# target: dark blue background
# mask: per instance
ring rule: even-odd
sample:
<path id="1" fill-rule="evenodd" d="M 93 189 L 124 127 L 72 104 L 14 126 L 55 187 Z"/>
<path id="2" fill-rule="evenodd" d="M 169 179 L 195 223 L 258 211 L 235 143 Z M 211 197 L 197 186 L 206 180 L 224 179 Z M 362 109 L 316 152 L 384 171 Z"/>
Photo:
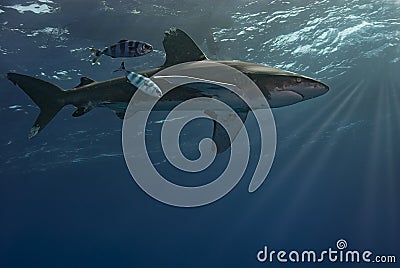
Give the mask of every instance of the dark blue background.
<path id="1" fill-rule="evenodd" d="M 142 58 L 126 60 L 129 69 L 142 70 L 163 64 L 162 32 L 175 25 L 184 27 L 212 58 L 248 60 L 284 68 L 323 80 L 332 88 L 328 94 L 310 101 L 274 110 L 278 137 L 276 158 L 266 181 L 255 193 L 248 193 L 247 188 L 251 178 L 251 165 L 246 175 L 228 195 L 213 204 L 197 208 L 177 208 L 160 203 L 147 195 L 132 180 L 124 161 L 121 145 L 121 121 L 107 109 L 97 109 L 78 119 L 71 117 L 72 107 L 65 107 L 38 137 L 28 142 L 27 134 L 38 112 L 30 99 L 18 88 L 5 79 L 1 79 L 0 116 L 1 120 L 0 151 L 0 267 L 276 267 L 278 262 L 262 264 L 257 262 L 256 255 L 265 245 L 274 250 L 324 250 L 336 247 L 336 240 L 346 239 L 351 250 L 369 250 L 378 255 L 400 255 L 399 234 L 400 123 L 399 5 L 394 2 L 377 3 L 373 1 L 329 2 L 293 1 L 289 4 L 280 4 L 240 1 L 213 3 L 188 1 L 181 3 L 151 3 L 107 1 L 108 9 L 94 1 L 55 1 L 46 5 L 60 9 L 54 13 L 20 13 L 9 7 L 17 2 L 6 1 L 0 5 L 1 41 L 0 72 L 16 71 L 53 82 L 66 89 L 75 86 L 83 74 L 100 81 L 111 78 L 120 61 L 102 57 L 100 65 L 90 66 L 88 46 L 101 47 L 125 37 L 150 41 L 158 51 Z M 214 56 L 204 39 L 211 29 L 219 49 Z M 29 36 L 46 26 L 58 29 Z M 246 127 L 253 127 L 255 122 L 249 122 Z M 366 267 L 352 263 L 351 267 Z M 134 9 L 140 14 L 127 13 Z"/>

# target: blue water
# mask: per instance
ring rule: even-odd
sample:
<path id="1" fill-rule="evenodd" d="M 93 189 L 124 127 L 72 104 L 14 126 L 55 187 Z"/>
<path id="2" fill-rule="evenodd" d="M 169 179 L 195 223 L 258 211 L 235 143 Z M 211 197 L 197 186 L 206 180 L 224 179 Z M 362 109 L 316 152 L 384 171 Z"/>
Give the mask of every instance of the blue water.
<path id="1" fill-rule="evenodd" d="M 322 81 L 331 87 L 328 93 L 312 100 L 273 110 L 277 128 L 277 151 L 272 169 L 263 185 L 253 194 L 247 192 L 252 168 L 233 190 L 219 201 L 202 207 L 186 209 L 169 206 L 152 199 L 135 184 L 125 164 L 121 144 L 121 120 L 107 109 L 95 109 L 81 118 L 72 118 L 73 107 L 65 107 L 42 133 L 30 141 L 27 136 L 39 110 L 24 92 L 5 79 L 0 79 L 0 115 L 1 121 L 0 152 L 0 267 L 277 267 L 279 262 L 259 264 L 255 254 L 266 245 L 275 250 L 335 249 L 337 239 L 346 239 L 349 249 L 370 250 L 375 254 L 400 256 L 399 233 L 400 148 L 398 140 L 400 136 L 400 1 L 244 1 L 71 1 L 19 1 L 3 0 L 0 5 L 0 73 L 15 71 L 52 82 L 66 89 L 76 86 L 81 76 L 87 76 L 99 81 L 117 77 L 111 72 L 119 67 L 120 60 L 102 57 L 98 65 L 90 65 L 90 47 L 102 47 L 124 38 L 148 40 L 157 50 L 144 57 L 126 60 L 128 68 L 138 71 L 162 65 L 164 58 L 162 40 L 163 32 L 174 25 L 187 31 L 211 59 L 235 59 L 266 64 L 306 75 Z M 343 266 L 339 264 L 323 263 L 314 266 Z M 286 263 L 284 267 L 313 265 Z M 365 264 L 348 264 L 349 267 L 365 267 Z M 210 33 L 216 41 L 210 42 Z"/>

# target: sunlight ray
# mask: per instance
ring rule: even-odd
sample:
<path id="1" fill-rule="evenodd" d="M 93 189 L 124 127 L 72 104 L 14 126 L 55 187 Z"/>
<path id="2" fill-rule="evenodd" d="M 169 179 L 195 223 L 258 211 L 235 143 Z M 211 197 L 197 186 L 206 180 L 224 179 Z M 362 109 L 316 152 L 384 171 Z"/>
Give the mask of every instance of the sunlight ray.
<path id="1" fill-rule="evenodd" d="M 362 219 L 361 222 L 367 222 L 371 225 L 374 223 L 370 221 L 373 220 L 372 215 L 376 214 L 376 209 L 379 196 L 379 190 L 381 183 L 376 181 L 380 179 L 379 168 L 379 163 L 384 162 L 380 159 L 383 155 L 378 152 L 382 152 L 382 137 L 383 139 L 382 131 L 383 129 L 382 118 L 384 114 L 385 102 L 384 95 L 386 90 L 380 90 L 384 88 L 382 80 L 375 90 L 376 94 L 376 103 L 374 112 L 371 118 L 371 133 L 370 140 L 371 138 L 370 146 L 366 148 L 365 171 L 364 179 L 365 183 L 361 189 L 363 189 L 364 196 L 363 209 L 360 214 Z M 362 231 L 366 239 L 372 239 L 371 235 L 368 230 L 371 228 L 365 225 Z"/>
<path id="2" fill-rule="evenodd" d="M 348 117 L 357 107 L 361 102 L 363 98 L 359 97 L 357 98 L 354 96 L 359 96 L 358 94 L 362 89 L 365 84 L 365 80 L 361 80 L 353 87 L 349 93 L 349 90 L 343 90 L 349 94 L 347 95 L 338 106 L 335 102 L 330 105 L 325 107 L 321 116 L 325 115 L 330 107 L 335 104 L 336 108 L 324 121 L 319 119 L 320 116 L 314 116 L 307 122 L 310 126 L 316 122 L 322 121 L 324 122 L 319 128 L 311 137 L 307 139 L 312 141 L 325 132 L 327 128 L 331 125 L 340 114 L 346 111 L 346 117 Z M 323 168 L 323 164 L 333 147 L 325 147 L 324 151 L 317 150 L 319 153 L 318 158 L 314 161 L 319 161 L 313 165 L 316 167 L 321 166 L 316 170 L 312 170 L 307 173 L 308 174 L 303 183 L 301 188 L 298 188 L 296 194 L 292 196 L 285 212 L 284 213 L 286 218 L 289 218 L 291 213 L 293 212 L 298 203 L 311 189 L 317 178 L 314 176 L 310 176 L 316 174 Z M 292 161 L 292 164 L 287 166 L 279 175 L 285 177 L 294 172 L 293 169 L 296 168 L 296 163 L 302 159 L 307 157 L 311 152 L 315 151 L 315 143 L 302 148 L 297 154 Z M 346 109 L 351 101 L 356 101 L 350 107 L 350 109 Z M 289 223 L 283 223 L 281 228 L 285 229 Z M 350 86 L 345 89 L 351 89 L 351 84 Z"/>
<path id="3" fill-rule="evenodd" d="M 333 89 L 331 89 L 331 93 L 328 92 L 327 95 L 331 94 L 334 96 L 330 96 L 330 98 L 329 103 L 325 106 L 318 108 L 321 109 L 317 112 L 311 114 L 307 114 L 308 118 L 308 119 L 301 123 L 303 124 L 298 128 L 296 132 L 301 133 L 306 129 L 309 129 L 313 124 L 316 121 L 325 115 L 328 111 L 332 109 L 335 104 L 341 100 L 348 93 L 347 89 L 351 88 L 351 85 L 346 85 L 343 90 L 339 91 L 334 91 L 338 88 L 341 88 L 341 84 Z M 285 118 L 285 125 L 298 125 L 295 123 L 297 123 L 299 119 L 300 118 L 292 116 L 294 117 Z M 308 108 L 301 112 L 307 113 L 305 112 L 310 112 Z"/>
<path id="4" fill-rule="evenodd" d="M 335 104 L 339 102 L 344 98 L 345 101 L 348 101 L 351 97 L 353 95 L 354 91 L 357 87 L 357 85 L 350 93 L 346 90 L 351 89 L 352 85 L 349 85 L 346 87 L 340 92 L 330 100 L 329 104 L 322 108 L 308 119 L 298 130 L 301 134 L 305 129 L 308 129 L 315 124 L 315 121 L 325 121 L 323 120 L 317 120 L 321 117 L 323 117 L 337 105 Z M 344 97 L 346 94 L 350 94 L 346 97 Z"/>
<path id="5" fill-rule="evenodd" d="M 353 97 L 361 88 L 363 81 L 360 81 L 342 101 L 337 107 L 331 114 L 331 115 L 324 120 L 319 120 L 324 122 L 319 128 L 311 137 L 307 138 L 307 140 L 313 142 L 326 128 L 343 110 L 342 109 L 351 101 Z M 314 148 L 308 144 L 306 147 L 303 146 L 300 152 L 299 151 L 292 160 L 292 165 L 286 167 L 282 175 L 286 176 L 292 172 L 295 167 L 295 163 L 301 159 L 302 159 Z M 308 124 L 315 124 L 317 118 L 313 116 L 308 122 Z M 322 116 L 326 114 L 326 108 Z M 300 132 L 303 130 L 299 130 Z M 332 104 L 335 105 L 337 104 Z"/>
<path id="6" fill-rule="evenodd" d="M 324 164 L 330 157 L 333 152 L 333 146 L 325 146 L 320 150 L 317 158 L 313 162 L 313 166 L 314 168 L 307 171 L 301 188 L 299 188 L 295 194 L 291 199 L 291 203 L 290 207 L 293 209 L 305 196 L 307 196 L 312 187 L 315 183 L 320 178 L 315 175 L 319 174 L 324 168 Z M 326 121 L 313 136 L 310 140 L 313 140 L 322 133 L 326 131 L 325 130 L 334 119 L 337 118 L 340 112 L 344 114 L 341 121 L 346 121 L 361 104 L 363 97 L 354 98 L 356 97 L 352 97 L 361 90 L 365 84 L 364 81 L 360 81 L 353 91 L 351 93 L 338 108 Z M 316 150 L 313 145 L 306 150 L 300 152 L 304 155 L 311 154 L 309 153 Z M 348 103 L 350 99 L 356 101 L 352 104 L 350 109 L 346 110 L 343 108 Z M 288 211 L 292 211 L 289 208 Z"/>
<path id="7" fill-rule="evenodd" d="M 356 110 L 361 107 L 363 102 L 365 98 L 362 97 L 362 95 L 358 95 L 352 98 L 353 101 L 351 105 L 348 105 L 349 109 L 342 109 L 342 107 L 339 107 L 332 116 L 327 120 L 325 124 L 321 126 L 319 130 L 311 137 L 311 140 L 315 140 L 319 136 L 324 133 L 326 133 L 325 129 L 329 127 L 329 122 L 339 121 L 341 124 L 350 122 L 352 117 L 354 117 Z M 329 159 L 331 159 L 333 153 L 335 153 L 333 146 L 335 146 L 333 143 L 329 146 L 323 146 L 319 152 L 318 156 L 315 160 L 314 165 L 316 167 L 309 171 L 307 177 L 313 177 L 324 169 L 324 163 Z M 356 87 L 352 94 L 355 94 L 359 92 L 361 88 L 365 87 L 365 81 L 361 81 Z M 336 137 L 337 129 L 334 130 L 332 129 L 328 139 L 338 140 L 338 135 Z M 342 117 L 338 120 L 334 120 L 338 115 L 339 111 L 342 111 Z"/>
<path id="8" fill-rule="evenodd" d="M 396 158 L 396 153 L 394 148 L 394 144 L 396 144 L 395 137 L 400 137 L 399 133 L 396 135 L 392 135 L 399 130 L 398 126 L 400 111 L 398 104 L 400 100 L 399 95 L 394 82 L 392 82 L 387 92 L 386 97 L 387 111 L 388 111 L 385 129 L 386 133 L 385 140 L 385 146 L 387 153 L 387 179 L 385 188 L 387 192 L 389 207 L 390 204 L 395 202 L 396 194 L 395 190 L 396 188 L 396 177 L 400 176 L 395 172 L 400 168 L 396 166 L 395 160 Z M 394 224 L 396 220 L 396 210 L 395 206 L 391 206 L 390 209 L 391 213 L 387 216 L 391 219 L 392 224 Z"/>
<path id="9" fill-rule="evenodd" d="M 365 80 L 361 80 L 354 88 L 350 94 L 345 98 L 331 114 L 328 118 L 326 118 L 324 122 L 316 132 L 311 136 L 310 140 L 314 140 L 321 135 L 332 122 L 337 118 L 339 114 L 344 114 L 345 112 L 347 117 L 357 106 L 356 104 L 360 103 L 361 99 L 360 95 L 355 94 L 357 93 L 361 90 Z M 352 101 L 352 105 L 347 105 L 351 102 L 349 101 Z M 342 116 L 341 119 L 342 119 L 346 118 Z"/>
<path id="10" fill-rule="evenodd" d="M 321 119 L 323 119 L 323 117 L 331 111 L 336 104 L 338 102 L 342 99 L 343 99 L 346 94 L 348 94 L 348 89 L 352 87 L 346 87 L 334 97 L 331 99 L 330 103 L 319 110 L 318 112 L 311 115 L 306 120 L 302 122 L 301 126 L 297 127 L 296 130 L 297 133 L 306 133 L 307 130 L 314 128 L 315 122 L 325 121 Z M 296 140 L 288 140 L 288 147 L 293 147 L 297 142 L 298 144 L 298 139 L 294 139 Z M 292 125 L 295 123 L 291 124 Z"/>

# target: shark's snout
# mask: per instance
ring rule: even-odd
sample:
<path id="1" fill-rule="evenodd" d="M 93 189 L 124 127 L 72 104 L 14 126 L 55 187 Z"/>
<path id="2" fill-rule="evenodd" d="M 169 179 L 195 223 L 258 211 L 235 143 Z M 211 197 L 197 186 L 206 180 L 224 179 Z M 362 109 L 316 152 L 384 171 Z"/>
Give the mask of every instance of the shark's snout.
<path id="1" fill-rule="evenodd" d="M 329 87 L 325 84 L 321 82 L 305 76 L 285 71 L 278 71 L 274 69 L 274 73 L 263 76 L 260 74 L 254 77 L 256 83 L 268 99 L 269 104 L 271 108 L 280 107 L 290 105 L 310 99 L 320 96 L 329 91 Z"/>
<path id="2" fill-rule="evenodd" d="M 322 95 L 328 92 L 329 91 L 329 87 L 325 84 L 321 82 L 307 78 L 301 78 L 301 81 L 296 84 L 292 85 L 290 88 L 291 91 L 295 92 L 303 97 L 303 100 L 306 100 L 314 98 Z"/>

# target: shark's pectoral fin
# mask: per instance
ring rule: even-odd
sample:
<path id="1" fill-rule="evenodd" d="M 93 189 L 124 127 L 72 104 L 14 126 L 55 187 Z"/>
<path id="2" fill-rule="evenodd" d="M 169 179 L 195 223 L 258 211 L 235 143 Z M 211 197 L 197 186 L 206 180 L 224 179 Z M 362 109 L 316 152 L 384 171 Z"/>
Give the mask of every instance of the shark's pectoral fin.
<path id="1" fill-rule="evenodd" d="M 204 112 L 214 119 L 213 132 L 212 138 L 216 145 L 216 150 L 217 154 L 225 152 L 231 145 L 231 141 L 227 131 L 221 124 L 217 122 L 217 120 L 222 122 L 223 125 L 228 129 L 232 136 L 232 142 L 233 142 L 241 129 L 242 128 L 247 117 L 248 111 L 240 112 L 235 113 L 240 119 L 239 121 L 236 116 L 232 113 L 227 111 L 214 111 L 208 110 Z"/>
<path id="2" fill-rule="evenodd" d="M 205 60 L 207 58 L 201 50 L 193 40 L 183 31 L 179 29 L 171 28 L 169 31 L 165 32 L 163 43 L 164 49 L 166 53 L 166 58 L 165 62 L 163 66 L 166 67 L 185 62 Z"/>

